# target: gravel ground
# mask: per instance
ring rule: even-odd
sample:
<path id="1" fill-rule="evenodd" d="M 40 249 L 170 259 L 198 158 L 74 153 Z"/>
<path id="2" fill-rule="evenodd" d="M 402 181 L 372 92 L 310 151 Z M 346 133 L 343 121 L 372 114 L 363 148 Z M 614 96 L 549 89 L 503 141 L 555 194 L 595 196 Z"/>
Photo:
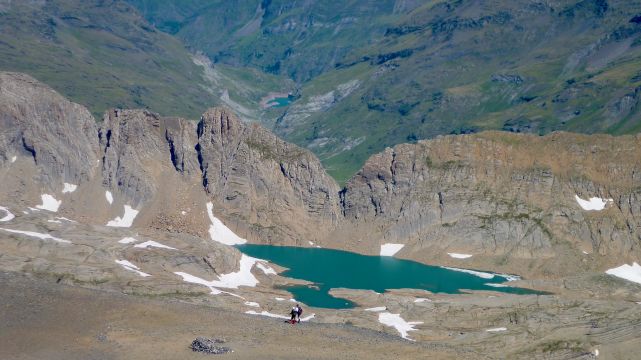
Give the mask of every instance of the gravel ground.
<path id="1" fill-rule="evenodd" d="M 52 281 L 18 273 L 0 272 L 0 359 L 84 359 L 204 359 L 210 357 L 241 359 L 400 359 L 427 358 L 433 359 L 466 358 L 483 358 L 477 354 L 460 354 L 454 349 L 428 343 L 417 344 L 378 332 L 349 326 L 308 323 L 297 325 L 286 324 L 282 320 L 248 315 L 170 300 L 129 296 L 118 293 L 87 289 L 59 284 Z M 232 348 L 234 353 L 220 355 L 207 355 L 190 350 L 190 343 L 198 336 L 226 339 L 225 346 Z"/>

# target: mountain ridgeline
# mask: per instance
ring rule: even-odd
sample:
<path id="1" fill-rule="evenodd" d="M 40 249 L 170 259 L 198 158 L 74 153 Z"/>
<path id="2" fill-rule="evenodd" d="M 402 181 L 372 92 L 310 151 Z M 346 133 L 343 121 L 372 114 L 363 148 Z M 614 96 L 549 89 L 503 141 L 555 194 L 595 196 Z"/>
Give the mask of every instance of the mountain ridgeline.
<path id="1" fill-rule="evenodd" d="M 0 126 L 6 130 L 0 136 L 0 203 L 23 209 L 38 204 L 42 193 L 63 199 L 59 212 L 89 224 L 103 224 L 121 214 L 123 205 L 140 211 L 133 224 L 136 230 L 154 229 L 207 237 L 210 210 L 240 236 L 254 243 L 307 246 L 311 243 L 377 255 L 383 243 L 405 244 L 398 256 L 425 262 L 448 265 L 453 263 L 447 252 L 475 254 L 465 266 L 536 276 L 553 277 L 601 269 L 641 255 L 641 138 L 637 136 L 583 135 L 556 133 L 545 136 L 496 132 L 450 136 L 388 148 L 370 158 L 362 169 L 341 189 L 311 152 L 281 140 L 258 124 L 246 124 L 224 107 L 205 111 L 198 124 L 180 118 L 160 116 L 146 110 L 107 110 L 99 127 L 86 108 L 68 101 L 48 87 L 21 73 L 0 73 Z M 600 197 L 608 202 L 602 211 L 586 211 L 579 205 L 577 198 Z M 62 194 L 64 182 L 79 185 L 74 193 Z M 110 191 L 114 200 L 105 199 L 105 191 Z"/>

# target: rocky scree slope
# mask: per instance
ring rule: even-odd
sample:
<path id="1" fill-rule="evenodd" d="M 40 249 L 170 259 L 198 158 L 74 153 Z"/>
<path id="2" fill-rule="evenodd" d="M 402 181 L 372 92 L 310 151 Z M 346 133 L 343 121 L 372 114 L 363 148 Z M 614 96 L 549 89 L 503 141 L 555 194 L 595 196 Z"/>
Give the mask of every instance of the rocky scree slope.
<path id="1" fill-rule="evenodd" d="M 237 234 L 251 242 L 306 246 L 309 242 L 376 255 L 384 243 L 405 244 L 398 256 L 436 264 L 462 266 L 536 276 L 554 277 L 589 270 L 599 271 L 625 261 L 638 261 L 641 230 L 640 176 L 641 149 L 639 136 L 577 135 L 558 132 L 544 137 L 501 133 L 452 136 L 396 146 L 372 157 L 341 191 L 310 152 L 283 141 L 256 124 L 245 124 L 226 109 L 210 109 L 197 124 L 182 119 L 162 117 L 144 110 L 112 110 L 106 113 L 99 129 L 86 109 L 72 103 L 25 75 L 4 72 L 0 76 L 1 109 L 0 167 L 0 204 L 21 210 L 39 203 L 44 192 L 61 201 L 59 213 L 88 224 L 105 224 L 130 208 L 139 211 L 131 225 L 132 229 L 181 232 L 207 239 L 213 215 Z M 606 201 L 604 210 L 584 210 L 575 197 L 586 200 L 596 196 Z M 464 263 L 448 256 L 448 252 L 472 254 Z M 64 182 L 78 185 L 76 191 L 62 193 Z"/>

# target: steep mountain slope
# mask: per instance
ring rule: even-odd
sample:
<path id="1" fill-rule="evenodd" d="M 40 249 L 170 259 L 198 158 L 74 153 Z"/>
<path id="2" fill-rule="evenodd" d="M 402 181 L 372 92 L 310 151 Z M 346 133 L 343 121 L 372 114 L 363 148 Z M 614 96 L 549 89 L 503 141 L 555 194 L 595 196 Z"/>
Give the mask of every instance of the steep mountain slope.
<path id="1" fill-rule="evenodd" d="M 471 133 L 489 129 L 542 134 L 557 130 L 584 132 L 635 133 L 641 129 L 638 110 L 641 54 L 641 2 L 619 0 L 505 1 L 490 0 L 446 1 L 345 2 L 338 4 L 312 1 L 283 4 L 279 1 L 206 4 L 195 0 L 175 12 L 176 1 L 155 2 L 131 0 L 152 23 L 177 35 L 192 48 L 204 51 L 214 62 L 243 67 L 248 66 L 289 77 L 298 83 L 297 100 L 279 115 L 275 111 L 260 118 L 279 135 L 315 152 L 333 176 L 342 183 L 358 170 L 369 156 L 389 146 L 450 133 Z M 237 6 L 239 16 L 230 16 L 230 6 Z"/>
<path id="2" fill-rule="evenodd" d="M 42 208 L 59 207 L 61 214 L 90 224 L 113 224 L 143 230 L 159 230 L 205 237 L 222 224 L 250 242 L 306 246 L 308 242 L 375 255 L 385 243 L 404 244 L 400 256 L 434 264 L 455 265 L 459 262 L 446 254 L 450 252 L 473 254 L 466 266 L 538 277 L 568 276 L 585 271 L 598 271 L 641 257 L 641 195 L 638 187 L 641 171 L 641 143 L 638 136 L 582 135 L 556 133 L 545 136 L 491 132 L 446 137 L 393 147 L 371 157 L 363 168 L 341 191 L 310 152 L 281 140 L 257 124 L 246 124 L 226 109 L 211 109 L 203 115 L 198 125 L 183 119 L 163 117 L 143 110 L 114 110 L 107 112 L 99 130 L 86 109 L 69 102 L 26 75 L 2 73 L 0 84 L 2 128 L 9 130 L 0 133 L 0 181 L 7 186 L 0 191 L 0 204 L 10 204 L 24 209 L 42 202 Z M 604 201 L 602 211 L 585 210 L 580 202 L 596 196 Z M 75 129 L 84 129 L 72 142 L 63 139 Z"/>
<path id="3" fill-rule="evenodd" d="M 303 98 L 289 109 L 276 125 L 275 131 L 288 139 L 314 150 L 337 179 L 344 180 L 371 154 L 394 144 L 451 133 L 469 133 L 490 129 L 543 134 L 556 130 L 587 132 L 634 133 L 641 130 L 641 116 L 638 112 L 640 78 L 638 72 L 641 55 L 641 28 L 637 15 L 641 13 L 641 2 L 585 0 L 556 2 L 504 1 L 475 1 L 443 2 L 422 6 L 387 31 L 383 41 L 354 52 L 342 60 L 342 65 L 302 86 Z M 340 92 L 340 85 L 358 84 L 347 96 L 327 96 Z M 309 111 L 315 108 L 324 101 L 321 111 Z"/>
<path id="4" fill-rule="evenodd" d="M 204 89 L 210 84 L 203 79 L 203 69 L 194 63 L 189 53 L 179 41 L 155 29 L 129 5 L 122 1 L 99 1 L 56 0 L 52 1 L 0 1 L 0 69 L 27 73 L 50 85 L 73 100 L 90 108 L 95 116 L 112 107 L 143 107 L 152 108 L 165 114 L 196 118 L 209 106 L 214 105 L 214 96 Z"/>
<path id="5" fill-rule="evenodd" d="M 253 66 L 269 73 L 284 75 L 299 82 L 303 82 L 330 69 L 350 51 L 382 36 L 398 13 L 409 11 L 418 5 L 421 1 L 405 0 L 362 1 L 353 0 L 340 2 L 264 0 L 221 1 L 191 0 L 186 2 L 170 0 L 127 0 L 142 12 L 147 19 L 157 27 L 182 39 L 190 48 L 202 51 L 214 61 L 240 66 Z"/>

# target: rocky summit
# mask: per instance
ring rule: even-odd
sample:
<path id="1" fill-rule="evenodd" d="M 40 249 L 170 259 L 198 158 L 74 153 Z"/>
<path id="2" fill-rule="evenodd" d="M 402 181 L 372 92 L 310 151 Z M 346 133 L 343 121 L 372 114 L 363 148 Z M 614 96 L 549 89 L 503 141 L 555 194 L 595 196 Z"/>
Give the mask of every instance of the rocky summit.
<path id="1" fill-rule="evenodd" d="M 620 265 L 634 269 L 641 253 L 641 136 L 583 135 L 555 132 L 545 136 L 495 132 L 445 136 L 394 146 L 370 157 L 361 170 L 341 188 L 310 151 L 283 141 L 259 124 L 242 122 L 230 109 L 219 107 L 207 110 L 198 121 L 163 116 L 146 110 L 110 109 L 97 121 L 85 107 L 71 102 L 26 74 L 2 72 L 0 76 L 0 266 L 8 290 L 2 297 L 7 309 L 22 311 L 20 294 L 47 290 L 58 298 L 89 299 L 110 298 L 123 309 L 138 309 L 138 301 L 148 301 L 154 324 L 169 330 L 188 319 L 197 324 L 200 312 L 223 311 L 205 332 L 180 337 L 181 345 L 166 348 L 168 358 L 194 356 L 183 353 L 195 336 L 225 335 L 229 345 L 241 359 L 257 354 L 295 358 L 301 353 L 283 354 L 274 346 L 243 343 L 247 336 L 277 343 L 294 335 L 310 346 L 308 357 L 329 358 L 323 349 L 310 343 L 316 333 L 322 346 L 337 337 L 353 340 L 356 348 L 344 351 L 358 358 L 376 358 L 391 351 L 402 359 L 430 355 L 440 358 L 596 358 L 599 353 L 622 359 L 638 350 L 640 286 L 634 282 L 621 279 Z M 341 311 L 307 308 L 302 324 L 283 324 L 292 300 L 285 286 L 308 283 L 303 279 L 287 278 L 278 265 L 244 255 L 231 245 L 244 243 L 326 247 L 376 255 L 387 255 L 453 268 L 487 276 L 503 272 L 519 286 L 541 291 L 537 294 L 519 295 L 485 291 L 446 295 L 408 289 L 379 292 L 334 288 L 331 293 L 352 301 L 357 307 Z M 172 334 L 152 335 L 144 330 L 145 319 L 113 314 L 107 304 L 100 303 L 87 317 L 87 328 L 97 332 L 96 339 L 118 343 L 119 350 L 99 348 L 111 357 L 124 358 L 120 350 L 131 347 L 127 335 L 152 347 Z M 37 327 L 37 321 L 27 316 L 23 325 L 11 318 L 0 327 L 10 337 L 18 336 L 22 326 Z M 16 358 L 8 349 L 42 357 L 19 342 L 0 346 L 0 355 Z M 29 305 L 59 311 L 65 306 L 34 296 Z M 185 315 L 181 320 L 167 318 L 163 306 Z M 390 347 L 375 354 L 366 349 L 372 342 Z M 49 344 L 63 359 L 71 352 Z M 119 297 L 121 292 L 137 297 Z"/>

